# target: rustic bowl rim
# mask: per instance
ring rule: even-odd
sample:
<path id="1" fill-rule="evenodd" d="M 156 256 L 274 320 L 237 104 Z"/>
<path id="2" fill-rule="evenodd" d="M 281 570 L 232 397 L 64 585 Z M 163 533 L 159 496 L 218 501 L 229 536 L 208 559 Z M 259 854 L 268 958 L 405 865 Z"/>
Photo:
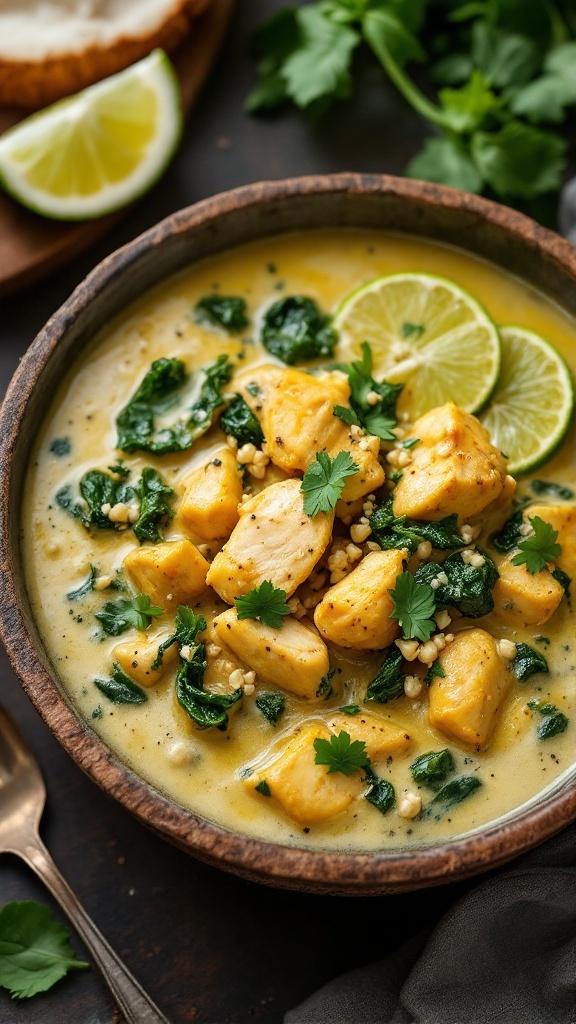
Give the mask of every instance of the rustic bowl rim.
<path id="1" fill-rule="evenodd" d="M 498 866 L 547 839 L 576 818 L 576 778 L 544 800 L 461 838 L 431 846 L 370 853 L 315 851 L 265 841 L 231 831 L 178 805 L 136 774 L 116 757 L 69 703 L 44 666 L 17 599 L 19 571 L 12 558 L 10 527 L 14 513 L 10 500 L 13 449 L 28 400 L 57 345 L 77 316 L 108 288 L 111 281 L 150 250 L 175 235 L 194 231 L 200 224 L 210 224 L 235 211 L 303 195 L 311 196 L 345 192 L 351 196 L 383 194 L 433 207 L 464 211 L 503 231 L 569 276 L 576 287 L 576 250 L 564 239 L 519 213 L 491 201 L 442 186 L 389 176 L 345 173 L 302 177 L 251 184 L 216 195 L 171 215 L 101 261 L 45 325 L 23 357 L 8 388 L 0 414 L 0 631 L 13 667 L 23 687 L 55 737 L 90 778 L 152 830 L 203 861 L 258 882 L 319 892 L 366 894 L 397 892 L 461 879 Z"/>

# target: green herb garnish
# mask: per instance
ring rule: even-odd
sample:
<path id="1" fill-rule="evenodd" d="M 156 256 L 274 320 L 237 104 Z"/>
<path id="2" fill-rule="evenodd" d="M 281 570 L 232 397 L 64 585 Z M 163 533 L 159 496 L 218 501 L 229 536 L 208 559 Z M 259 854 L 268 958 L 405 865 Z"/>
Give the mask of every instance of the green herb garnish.
<path id="1" fill-rule="evenodd" d="M 376 807 L 382 814 L 386 814 L 395 804 L 395 791 L 391 782 L 378 776 L 373 770 L 369 764 L 365 769 L 366 780 L 370 787 L 365 795 L 365 799 Z"/>
<path id="2" fill-rule="evenodd" d="M 554 705 L 552 703 L 544 702 L 539 699 L 530 699 L 527 706 L 532 710 L 543 716 L 542 720 L 537 730 L 537 737 L 542 740 L 551 738 L 564 732 L 567 728 L 569 724 L 569 718 Z"/>
<path id="3" fill-rule="evenodd" d="M 256 706 L 270 723 L 275 726 L 284 712 L 286 705 L 286 699 L 284 695 L 274 691 L 263 691 L 257 695 L 255 702 Z"/>
<path id="4" fill-rule="evenodd" d="M 286 592 L 279 588 L 275 588 L 269 580 L 265 580 L 260 586 L 251 590 L 245 595 L 235 598 L 234 602 L 239 620 L 250 619 L 256 619 L 266 625 L 279 630 L 282 626 L 284 617 L 290 614 L 290 609 L 286 601 Z"/>
<path id="5" fill-rule="evenodd" d="M 111 678 L 94 680 L 95 685 L 108 699 L 117 704 L 127 704 L 140 705 L 146 702 L 148 698 L 146 692 L 132 680 L 130 676 L 116 663 L 113 664 Z"/>
<path id="6" fill-rule="evenodd" d="M 35 901 L 9 902 L 0 911 L 0 985 L 8 990 L 13 998 L 20 999 L 29 998 L 48 990 L 71 970 L 86 970 L 91 965 L 77 959 L 69 943 L 69 931 L 56 920 L 48 907 Z"/>
<path id="7" fill-rule="evenodd" d="M 522 642 L 516 644 L 517 653 L 511 664 L 514 672 L 519 682 L 525 682 L 531 675 L 541 673 L 546 674 L 549 670 L 547 660 L 541 652 Z"/>
<path id="8" fill-rule="evenodd" d="M 455 769 L 454 759 L 448 748 L 438 751 L 432 751 L 419 756 L 410 766 L 412 777 L 417 784 L 426 786 L 434 790 L 439 789 L 446 779 Z"/>
<path id="9" fill-rule="evenodd" d="M 242 297 L 223 296 L 216 294 L 211 294 L 200 299 L 195 308 L 196 318 L 200 323 L 218 327 L 228 333 L 239 333 L 247 327 L 249 323 L 246 313 L 246 302 Z"/>
<path id="10" fill-rule="evenodd" d="M 264 436 L 259 423 L 256 417 L 241 395 L 237 394 L 221 417 L 220 422 L 221 429 L 228 435 L 235 437 L 240 447 L 247 443 L 253 443 L 258 449 L 264 440 Z"/>
<path id="11" fill-rule="evenodd" d="M 421 812 L 420 817 L 424 820 L 431 818 L 437 821 L 449 810 L 455 805 L 461 802 L 477 790 L 482 784 L 481 779 L 475 776 L 460 776 L 447 783 Z"/>
<path id="12" fill-rule="evenodd" d="M 333 460 L 324 452 L 317 452 L 315 461 L 309 465 L 304 475 L 301 486 L 301 490 L 304 495 L 303 507 L 308 516 L 313 517 L 322 512 L 328 513 L 333 510 L 344 489 L 346 478 L 355 474 L 359 468 L 348 451 L 340 451 Z"/>
<path id="13" fill-rule="evenodd" d="M 65 456 L 70 454 L 72 449 L 72 445 L 69 437 L 63 437 L 59 438 L 54 438 L 50 444 L 49 449 L 52 454 L 59 458 L 65 457 Z"/>
<path id="14" fill-rule="evenodd" d="M 351 741 L 350 735 L 342 730 L 338 735 L 332 734 L 329 740 L 319 737 L 314 740 L 315 758 L 315 764 L 328 765 L 328 773 L 340 772 L 346 776 L 350 776 L 360 769 L 368 767 L 370 763 L 366 751 L 366 745 L 364 741 L 358 740 Z"/>
<path id="15" fill-rule="evenodd" d="M 427 563 L 420 566 L 414 575 L 417 582 L 430 583 L 441 572 L 447 578 L 447 582 L 441 582 L 435 592 L 436 609 L 440 610 L 454 605 L 462 614 L 470 617 L 480 617 L 490 613 L 494 607 L 492 591 L 500 575 L 494 563 L 484 551 L 478 550 L 484 559 L 484 563 L 478 567 L 465 563 L 460 553 L 451 554 L 440 567 L 433 563 Z"/>
<path id="16" fill-rule="evenodd" d="M 365 696 L 365 700 L 382 703 L 386 703 L 403 695 L 404 691 L 404 675 L 402 671 L 402 653 L 396 645 L 392 644 L 386 650 L 384 660 L 377 674 L 369 684 Z"/>
<path id="17" fill-rule="evenodd" d="M 195 613 L 192 609 L 186 606 L 178 606 L 175 618 L 175 631 L 159 645 L 156 657 L 151 666 L 151 670 L 155 671 L 162 665 L 164 653 L 176 642 L 180 650 L 184 646 L 195 647 L 198 634 L 206 629 L 206 621 L 204 617 Z"/>
<path id="18" fill-rule="evenodd" d="M 435 592 L 428 583 L 417 583 L 411 572 L 405 571 L 397 577 L 395 588 L 389 591 L 394 607 L 389 617 L 398 620 L 402 629 L 404 638 L 414 638 L 424 642 L 428 640 L 437 627 L 433 618 L 436 608 Z"/>
<path id="19" fill-rule="evenodd" d="M 403 388 L 404 384 L 392 384 L 386 381 L 378 382 L 372 377 L 373 360 L 370 345 L 366 342 L 361 343 L 362 359 L 348 364 L 337 364 L 337 368 L 347 374 L 350 388 L 349 406 L 334 405 L 333 413 L 349 425 L 355 424 L 361 426 L 367 433 L 378 437 L 383 440 L 395 441 L 393 430 L 396 425 L 396 405 L 399 395 Z M 368 394 L 380 396 L 376 403 L 368 401 Z"/>
<path id="20" fill-rule="evenodd" d="M 142 630 L 149 628 L 152 618 L 161 616 L 164 610 L 151 604 L 149 596 L 141 594 L 131 599 L 121 599 L 106 602 L 99 612 L 95 612 L 95 617 L 101 624 L 103 629 L 108 635 L 117 636 L 132 627 Z"/>
<path id="21" fill-rule="evenodd" d="M 336 334 L 331 325 L 331 318 L 321 313 L 313 299 L 301 296 L 290 296 L 276 302 L 266 311 L 263 321 L 261 339 L 264 346 L 269 352 L 289 365 L 323 356 L 330 356 L 337 340 Z"/>
<path id="22" fill-rule="evenodd" d="M 548 480 L 534 480 L 530 483 L 530 487 L 533 493 L 538 496 L 547 495 L 551 495 L 559 499 L 566 501 L 572 500 L 575 496 L 574 491 L 567 487 Z M 576 46 L 574 49 L 574 55 L 576 59 Z"/>
<path id="23" fill-rule="evenodd" d="M 347 715 L 352 717 L 357 715 L 360 711 L 359 705 L 355 704 L 351 704 L 340 707 L 338 710 L 343 713 Z"/>
<path id="24" fill-rule="evenodd" d="M 155 543 L 162 539 L 163 535 L 161 525 L 166 520 L 173 517 L 174 513 L 168 501 L 175 495 L 173 489 L 163 482 L 161 475 L 155 470 L 149 467 L 144 467 L 141 479 L 134 489 L 140 501 L 138 520 L 134 523 L 133 530 L 136 537 L 141 543 L 147 540 Z"/>
<path id="25" fill-rule="evenodd" d="M 189 660 L 182 659 L 176 678 L 176 693 L 178 701 L 191 719 L 201 730 L 214 727 L 224 732 L 228 724 L 228 710 L 241 700 L 244 692 L 241 688 L 229 694 L 204 691 L 203 683 L 206 665 L 204 644 L 198 644 Z"/>
<path id="26" fill-rule="evenodd" d="M 514 565 L 525 564 L 527 571 L 531 574 L 535 574 L 546 568 L 547 562 L 552 561 L 562 553 L 562 547 L 557 543 L 558 531 L 553 529 L 551 525 L 536 515 L 528 520 L 534 531 L 534 536 L 527 537 L 518 543 L 519 551 L 511 560 Z"/>
<path id="27" fill-rule="evenodd" d="M 321 679 L 316 692 L 316 698 L 322 698 L 325 700 L 329 699 L 334 693 L 331 681 L 336 673 L 336 669 L 332 669 Z"/>
<path id="28" fill-rule="evenodd" d="M 446 672 L 438 660 L 436 660 L 429 665 L 424 677 L 424 681 L 426 685 L 431 685 L 434 678 L 445 678 Z"/>
<path id="29" fill-rule="evenodd" d="M 269 786 L 266 780 L 262 780 L 254 787 L 255 791 L 267 797 L 271 797 L 271 791 Z"/>
<path id="30" fill-rule="evenodd" d="M 428 540 L 436 550 L 453 550 L 464 546 L 463 541 L 458 529 L 458 514 L 452 514 L 435 523 L 425 523 L 407 519 L 405 515 L 396 518 L 393 512 L 393 501 L 392 496 L 369 516 L 373 539 L 384 549 L 405 548 L 411 553 L 415 553 L 420 542 Z M 394 479 L 394 470 L 389 476 Z"/>
<path id="31" fill-rule="evenodd" d="M 98 573 L 97 567 L 91 564 L 88 576 L 78 587 L 67 593 L 67 599 L 70 601 L 74 601 L 79 600 L 94 589 L 94 582 Z"/>

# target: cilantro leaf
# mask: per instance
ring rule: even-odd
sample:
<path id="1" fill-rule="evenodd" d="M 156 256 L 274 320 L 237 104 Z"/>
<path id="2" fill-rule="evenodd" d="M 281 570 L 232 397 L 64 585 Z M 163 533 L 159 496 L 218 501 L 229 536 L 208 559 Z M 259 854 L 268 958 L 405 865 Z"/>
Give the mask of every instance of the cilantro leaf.
<path id="1" fill-rule="evenodd" d="M 245 329 L 249 323 L 246 313 L 246 302 L 242 297 L 226 296 L 212 294 L 201 298 L 195 307 L 196 320 L 200 323 L 219 327 L 227 333 L 238 333 Z"/>
<path id="2" fill-rule="evenodd" d="M 151 604 L 149 596 L 141 594 L 131 599 L 121 599 L 105 602 L 100 611 L 95 613 L 96 619 L 100 622 L 105 633 L 111 636 L 117 636 L 124 632 L 132 626 L 140 630 L 144 630 L 148 628 L 152 619 L 161 616 L 164 610 Z"/>
<path id="3" fill-rule="evenodd" d="M 553 704 L 536 699 L 532 699 L 528 701 L 528 707 L 532 710 L 543 716 L 542 721 L 538 727 L 537 732 L 538 739 L 549 739 L 564 732 L 567 728 L 569 724 L 569 718 Z"/>
<path id="4" fill-rule="evenodd" d="M 344 489 L 346 478 L 355 474 L 359 468 L 348 451 L 340 451 L 333 460 L 324 452 L 317 452 L 315 461 L 310 464 L 304 475 L 300 489 L 304 495 L 303 506 L 305 513 L 312 518 L 322 512 L 328 513 L 333 510 Z"/>
<path id="5" fill-rule="evenodd" d="M 270 723 L 275 726 L 284 712 L 286 705 L 286 697 L 282 694 L 275 691 L 262 691 L 257 697 L 255 701 L 256 706 Z"/>
<path id="6" fill-rule="evenodd" d="M 490 82 L 477 70 L 472 73 L 468 82 L 459 89 L 445 88 L 440 91 L 439 98 L 442 105 L 447 114 L 449 124 L 454 131 L 460 134 L 472 132 L 481 127 L 488 113 L 493 113 L 500 105 L 500 101 L 490 87 Z"/>
<path id="7" fill-rule="evenodd" d="M 285 81 L 281 74 L 282 65 L 289 55 L 300 47 L 300 34 L 296 17 L 296 9 L 291 7 L 279 10 L 255 30 L 252 39 L 252 47 L 257 60 L 258 83 L 249 95 L 246 102 L 246 109 L 250 112 L 264 111 L 273 109 L 288 99 Z"/>
<path id="8" fill-rule="evenodd" d="M 132 680 L 130 676 L 124 671 L 118 663 L 114 663 L 112 670 L 112 678 L 102 679 L 98 678 L 93 681 L 95 685 L 108 699 L 117 704 L 127 704 L 140 705 L 146 702 L 148 698 L 146 692 Z"/>
<path id="9" fill-rule="evenodd" d="M 290 609 L 286 601 L 286 591 L 274 587 L 270 580 L 264 580 L 260 586 L 251 590 L 246 594 L 234 599 L 238 620 L 249 619 L 255 619 L 272 628 L 279 629 L 283 626 L 283 617 L 290 614 Z"/>
<path id="10" fill-rule="evenodd" d="M 574 74 L 574 67 L 576 63 L 576 42 L 570 41 L 554 47 L 545 58 L 542 76 L 525 85 L 512 96 L 510 103 L 511 110 L 517 115 L 526 117 L 533 122 L 547 122 L 560 123 L 565 119 L 566 108 L 576 105 L 576 78 Z"/>
<path id="11" fill-rule="evenodd" d="M 437 627 L 433 619 L 436 608 L 435 594 L 429 583 L 417 583 L 411 572 L 405 571 L 397 577 L 395 588 L 389 591 L 393 601 L 394 608 L 389 617 L 399 621 L 405 638 L 415 638 L 423 642 L 428 640 Z"/>
<path id="12" fill-rule="evenodd" d="M 472 156 L 485 181 L 502 197 L 512 196 L 522 199 L 529 199 L 555 190 L 559 187 L 564 166 L 567 143 L 559 137 L 516 120 L 510 120 L 497 132 L 477 131 L 472 138 Z"/>
<path id="13" fill-rule="evenodd" d="M 542 52 L 540 44 L 526 35 L 508 31 L 483 19 L 478 19 L 472 26 L 472 58 L 475 66 L 492 85 L 500 90 L 513 86 L 525 86 L 539 71 L 542 60 Z"/>
<path id="14" fill-rule="evenodd" d="M 284 60 L 281 70 L 281 77 L 285 81 L 287 95 L 300 107 L 304 108 L 320 98 L 331 95 L 349 81 L 349 69 L 352 53 L 361 40 L 359 34 L 347 26 L 335 22 L 322 14 L 321 3 L 297 9 L 296 17 L 302 45 Z"/>
<path id="15" fill-rule="evenodd" d="M 409 177 L 425 180 L 472 192 L 481 192 L 484 181 L 483 177 L 470 155 L 466 147 L 456 139 L 445 137 L 432 137 L 425 140 L 422 151 L 410 160 L 404 172 Z"/>
<path id="16" fill-rule="evenodd" d="M 0 911 L 0 985 L 8 990 L 14 998 L 28 998 L 48 990 L 70 970 L 86 970 L 90 965 L 77 959 L 68 941 L 68 930 L 56 920 L 48 907 L 35 901 L 8 902 Z"/>
<path id="17" fill-rule="evenodd" d="M 392 384 L 386 381 L 378 382 L 372 377 L 373 360 L 370 345 L 366 342 L 361 343 L 362 359 L 346 364 L 337 364 L 336 368 L 347 374 L 350 388 L 350 408 L 338 405 L 334 407 L 334 413 L 346 423 L 360 425 L 369 433 L 379 437 L 383 440 L 396 440 L 393 429 L 396 425 L 396 406 L 397 400 L 404 386 L 403 384 Z M 379 396 L 379 402 L 373 403 L 368 401 L 368 394 Z"/>
<path id="18" fill-rule="evenodd" d="M 329 740 L 319 737 L 314 740 L 315 758 L 315 764 L 328 765 L 328 773 L 340 772 L 347 776 L 351 776 L 358 770 L 369 766 L 370 762 L 366 752 L 366 746 L 365 741 L 357 740 L 351 741 L 350 735 L 342 730 L 338 735 L 332 734 Z"/>
<path id="19" fill-rule="evenodd" d="M 164 653 L 176 642 L 181 649 L 184 645 L 192 647 L 196 644 L 198 634 L 206 629 L 206 621 L 204 617 L 195 613 L 190 607 L 178 606 L 175 618 L 175 631 L 159 645 L 156 657 L 151 666 L 151 670 L 155 671 L 162 665 Z"/>
<path id="20" fill-rule="evenodd" d="M 562 553 L 562 547 L 557 543 L 558 531 L 553 529 L 551 525 L 543 520 L 537 515 L 528 520 L 534 531 L 534 536 L 529 536 L 518 543 L 519 553 L 512 558 L 512 564 L 517 565 L 526 564 L 527 571 L 531 574 L 535 574 L 546 568 L 547 562 L 552 561 Z"/>

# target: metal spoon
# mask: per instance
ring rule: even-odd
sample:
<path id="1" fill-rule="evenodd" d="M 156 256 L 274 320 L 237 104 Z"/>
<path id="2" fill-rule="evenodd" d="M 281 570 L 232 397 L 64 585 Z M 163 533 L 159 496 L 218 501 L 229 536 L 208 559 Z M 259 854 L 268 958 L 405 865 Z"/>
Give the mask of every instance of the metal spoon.
<path id="1" fill-rule="evenodd" d="M 167 1018 L 161 1013 L 108 944 L 58 870 L 39 836 L 39 825 L 46 798 L 45 786 L 38 764 L 5 710 L 0 707 L 0 853 L 11 853 L 20 857 L 35 871 L 61 906 L 92 955 L 128 1024 L 169 1024 Z"/>

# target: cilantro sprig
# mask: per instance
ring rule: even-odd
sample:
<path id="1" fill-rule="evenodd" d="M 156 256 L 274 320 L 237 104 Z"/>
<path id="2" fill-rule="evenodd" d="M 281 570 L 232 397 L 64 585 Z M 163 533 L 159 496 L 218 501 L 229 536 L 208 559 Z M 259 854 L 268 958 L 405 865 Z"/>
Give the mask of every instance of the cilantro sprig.
<path id="1" fill-rule="evenodd" d="M 390 617 L 399 621 L 405 639 L 415 638 L 425 643 L 437 627 L 433 617 L 436 609 L 435 592 L 429 584 L 416 582 L 411 572 L 405 571 L 397 577 L 395 588 L 389 591 L 394 607 Z"/>
<path id="2" fill-rule="evenodd" d="M 134 598 L 106 602 L 99 611 L 95 613 L 96 619 L 100 622 L 104 632 L 111 636 L 118 636 L 131 627 L 135 627 L 139 630 L 144 630 L 148 628 L 153 618 L 161 616 L 164 612 L 162 608 L 152 605 L 149 595 L 141 594 Z"/>
<path id="3" fill-rule="evenodd" d="M 319 737 L 314 740 L 315 758 L 315 763 L 319 765 L 328 765 L 328 774 L 339 772 L 349 777 L 360 769 L 369 767 L 370 763 L 366 750 L 365 741 L 357 740 L 352 741 L 350 735 L 343 730 L 338 734 L 332 734 L 329 740 Z"/>
<path id="4" fill-rule="evenodd" d="M 49 989 L 71 970 L 87 970 L 90 964 L 77 959 L 68 941 L 68 929 L 56 920 L 48 907 L 35 901 L 9 902 L 0 911 L 0 985 L 8 990 L 13 997 L 18 999 L 29 998 Z"/>
<path id="5" fill-rule="evenodd" d="M 341 451 L 332 459 L 324 452 L 317 452 L 315 461 L 311 463 L 304 475 L 301 486 L 301 490 L 304 495 L 304 511 L 311 518 L 322 512 L 328 513 L 333 510 L 344 489 L 346 478 L 355 475 L 359 467 L 353 460 L 349 452 Z"/>
<path id="6" fill-rule="evenodd" d="M 335 101 L 347 100 L 355 88 L 355 74 L 369 59 L 376 60 L 408 104 L 433 128 L 433 135 L 426 140 L 423 150 L 408 163 L 407 174 L 475 192 L 488 192 L 520 205 L 537 201 L 554 199 L 566 161 L 567 144 L 557 129 L 576 105 L 573 68 L 576 62 L 576 17 L 566 0 L 532 0 L 528 3 L 493 2 L 451 4 L 424 0 L 319 0 L 282 9 L 257 29 L 254 40 L 259 81 L 246 102 L 250 112 L 270 110 L 290 102 L 318 117 Z M 411 62 L 428 63 L 428 79 L 423 92 L 406 69 Z M 427 98 L 437 88 L 436 99 Z"/>
<path id="7" fill-rule="evenodd" d="M 282 626 L 284 617 L 290 614 L 290 609 L 286 601 L 286 592 L 279 588 L 275 588 L 270 580 L 264 580 L 260 586 L 251 590 L 247 594 L 234 599 L 238 620 L 255 619 L 266 625 L 279 630 Z"/>
<path id="8" fill-rule="evenodd" d="M 543 520 L 537 515 L 529 519 L 535 535 L 527 537 L 518 543 L 519 551 L 512 559 L 513 565 L 520 565 L 525 564 L 527 571 L 531 574 L 535 574 L 546 568 L 547 563 L 557 558 L 562 552 L 561 546 L 557 543 L 558 531 L 553 529 L 551 525 Z"/>

